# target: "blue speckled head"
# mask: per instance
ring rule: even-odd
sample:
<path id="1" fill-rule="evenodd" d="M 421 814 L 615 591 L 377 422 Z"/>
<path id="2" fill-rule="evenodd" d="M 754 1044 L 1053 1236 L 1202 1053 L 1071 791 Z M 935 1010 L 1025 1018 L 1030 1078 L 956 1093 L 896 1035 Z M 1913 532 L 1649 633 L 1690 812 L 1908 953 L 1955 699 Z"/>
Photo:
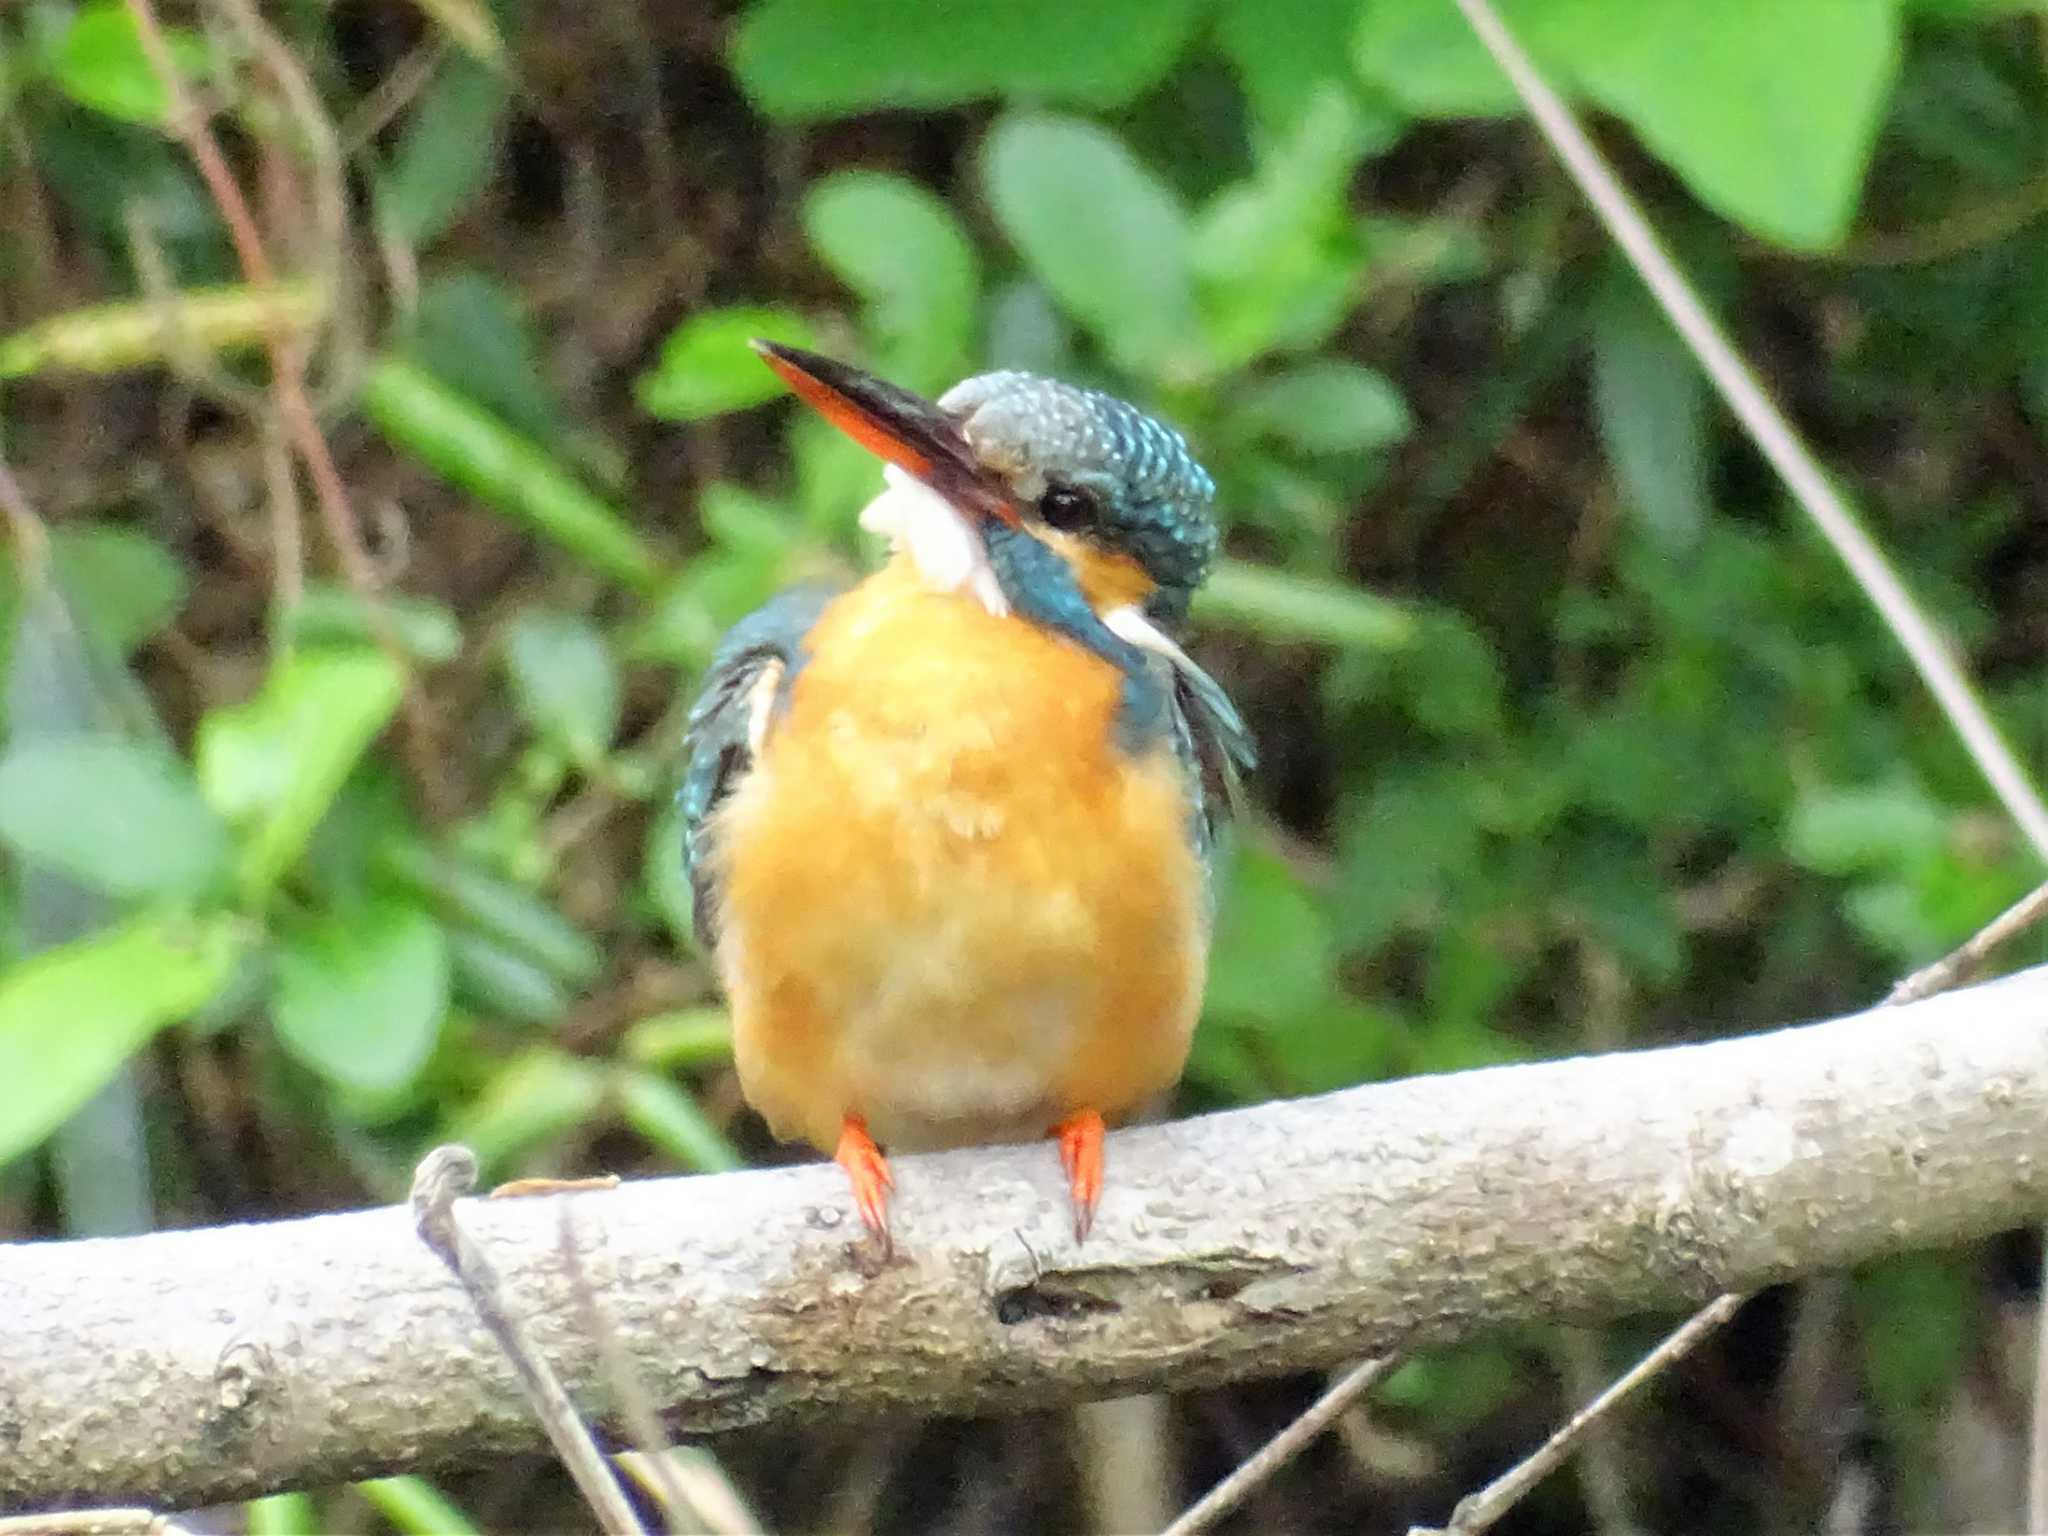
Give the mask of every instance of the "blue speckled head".
<path id="1" fill-rule="evenodd" d="M 1213 515 L 1214 483 L 1177 432 L 1125 402 L 1102 393 L 1024 372 L 1002 371 L 968 378 L 939 397 L 939 408 L 958 421 L 977 460 L 1006 480 L 1019 505 L 1051 526 L 1073 531 L 1134 558 L 1160 587 L 1168 610 L 1178 609 L 1207 576 L 1219 542 Z"/>

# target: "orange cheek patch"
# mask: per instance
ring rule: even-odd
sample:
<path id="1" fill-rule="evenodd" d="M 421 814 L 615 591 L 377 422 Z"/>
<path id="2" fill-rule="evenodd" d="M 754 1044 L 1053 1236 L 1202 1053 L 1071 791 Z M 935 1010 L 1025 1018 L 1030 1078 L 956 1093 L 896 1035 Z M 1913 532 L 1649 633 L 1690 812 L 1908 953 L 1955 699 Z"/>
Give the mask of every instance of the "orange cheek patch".
<path id="1" fill-rule="evenodd" d="M 1098 614 L 1122 607 L 1141 604 L 1157 587 L 1140 563 L 1130 556 L 1107 551 L 1083 538 L 1047 529 L 1039 533 L 1068 563 L 1087 602 Z"/>

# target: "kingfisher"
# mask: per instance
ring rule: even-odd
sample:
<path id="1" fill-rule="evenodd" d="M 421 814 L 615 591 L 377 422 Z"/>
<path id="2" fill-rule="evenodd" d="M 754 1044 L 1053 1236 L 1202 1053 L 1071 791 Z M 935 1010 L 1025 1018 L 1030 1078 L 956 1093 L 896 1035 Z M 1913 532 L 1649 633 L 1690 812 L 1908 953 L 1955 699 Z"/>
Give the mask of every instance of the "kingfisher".
<path id="1" fill-rule="evenodd" d="M 798 397 L 880 458 L 882 486 L 859 520 L 892 546 L 886 564 L 851 588 L 793 587 L 743 619 L 720 642 L 688 719 L 690 757 L 679 799 L 695 920 L 729 1001 L 741 1091 L 778 1137 L 829 1150 L 847 1174 L 861 1219 L 887 1251 L 891 1152 L 1053 1137 L 1067 1178 L 1078 1240 L 1086 1240 L 1103 1184 L 1105 1128 L 1171 1087 L 1185 1065 L 1204 987 L 1217 837 L 1255 752 L 1240 712 L 1173 638 L 1218 549 L 1213 482 L 1176 430 L 1111 395 L 1020 371 L 981 373 L 931 401 L 826 355 L 757 339 L 752 346 Z"/>

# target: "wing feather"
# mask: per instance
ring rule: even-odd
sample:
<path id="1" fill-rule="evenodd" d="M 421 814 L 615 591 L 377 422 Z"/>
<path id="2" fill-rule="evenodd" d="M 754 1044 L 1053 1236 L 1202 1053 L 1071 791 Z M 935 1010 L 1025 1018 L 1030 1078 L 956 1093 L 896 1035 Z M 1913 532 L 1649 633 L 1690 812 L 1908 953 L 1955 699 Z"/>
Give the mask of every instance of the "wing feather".
<path id="1" fill-rule="evenodd" d="M 716 830 L 715 811 L 749 771 L 806 657 L 805 641 L 826 606 L 839 594 L 834 588 L 799 585 L 780 594 L 732 627 L 715 653 L 688 718 L 689 762 L 678 796 L 683 826 L 682 864 L 692 887 L 693 916 L 699 943 L 709 948 L 716 943 L 717 889 L 708 854 Z"/>

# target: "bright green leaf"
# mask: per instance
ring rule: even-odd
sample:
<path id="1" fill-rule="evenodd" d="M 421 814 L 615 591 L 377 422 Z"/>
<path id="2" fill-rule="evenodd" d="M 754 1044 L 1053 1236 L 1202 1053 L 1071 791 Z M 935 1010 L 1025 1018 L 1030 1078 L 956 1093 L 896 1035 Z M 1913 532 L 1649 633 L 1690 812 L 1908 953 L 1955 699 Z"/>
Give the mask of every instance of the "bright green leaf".
<path id="1" fill-rule="evenodd" d="M 1284 25 L 1276 25 L 1271 0 L 1224 0 L 1215 24 L 1215 44 L 1230 61 L 1260 123 L 1269 130 L 1286 131 L 1325 85 L 1348 82 L 1351 35 L 1359 14 L 1359 0 L 1290 0 Z M 1391 144 L 1402 124 L 1402 117 L 1392 105 L 1375 103 L 1367 112 L 1372 120 L 1371 140 L 1377 145 Z"/>
<path id="2" fill-rule="evenodd" d="M 708 1173 L 728 1171 L 742 1166 L 742 1160 L 689 1094 L 668 1077 L 643 1070 L 624 1070 L 617 1079 L 616 1089 L 623 1118 L 641 1135 L 691 1171 Z"/>
<path id="3" fill-rule="evenodd" d="M 1356 586 L 1325 579 L 1297 575 L 1228 558 L 1218 564 L 1208 583 L 1196 592 L 1193 611 L 1200 621 L 1240 628 L 1276 641 L 1302 640 L 1366 653 L 1406 648 L 1415 639 L 1417 624 L 1414 615 L 1407 609 Z"/>
<path id="4" fill-rule="evenodd" d="M 169 117 L 169 93 L 144 50 L 134 17 L 123 0 L 91 0 L 78 8 L 49 57 L 48 66 L 57 87 L 82 106 L 123 121 L 162 126 Z M 202 38 L 186 28 L 165 28 L 165 35 L 175 65 L 186 79 L 208 72 L 211 57 Z"/>
<path id="5" fill-rule="evenodd" d="M 1200 373 L 1206 366 L 1189 270 L 1189 228 L 1186 214 L 1170 189 L 1110 132 L 1089 122 L 1043 115 L 1012 115 L 995 124 L 984 149 L 983 174 L 994 215 L 1033 271 L 1072 317 L 1098 335 L 1123 366 L 1153 378 Z"/>
<path id="6" fill-rule="evenodd" d="M 447 919 L 451 926 L 467 925 L 541 967 L 570 988 L 588 984 L 602 966 L 602 956 L 594 942 L 530 890 L 475 867 L 411 843 L 400 843 L 384 850 L 382 864 L 390 875 Z"/>
<path id="7" fill-rule="evenodd" d="M 159 1028 L 197 1010 L 227 981 L 240 947 L 236 929 L 226 918 L 197 922 L 147 918 L 38 955 L 0 973 L 0 1080 L 12 1086 L 0 1099 L 0 1166 L 37 1144 L 98 1090 Z"/>
<path id="8" fill-rule="evenodd" d="M 420 1478 L 404 1474 L 355 1484 L 357 1490 L 401 1536 L 477 1536 L 481 1528 L 438 1487 Z M 488 20 L 488 13 L 478 6 L 477 14 Z M 444 9 L 448 0 L 440 0 L 437 9 Z"/>
<path id="9" fill-rule="evenodd" d="M 187 580 L 183 569 L 158 541 L 132 529 L 99 523 L 59 529 L 52 537 L 52 562 L 58 583 L 73 613 L 96 629 L 116 654 L 124 655 L 167 626 L 185 602 Z"/>
<path id="10" fill-rule="evenodd" d="M 655 366 L 636 381 L 635 396 L 641 407 L 656 416 L 675 421 L 690 421 L 763 403 L 784 393 L 785 386 L 747 343 L 755 337 L 803 347 L 817 345 L 808 323 L 794 311 L 773 307 L 731 307 L 700 312 L 683 321 L 668 335 Z"/>
<path id="11" fill-rule="evenodd" d="M 1409 430 L 1410 418 L 1399 391 L 1385 376 L 1369 368 L 1332 359 L 1316 359 L 1252 385 L 1233 401 L 1232 422 L 1240 431 L 1278 439 L 1305 453 L 1333 453 L 1381 449 L 1399 440 Z"/>
<path id="12" fill-rule="evenodd" d="M 1947 836 L 1948 818 L 1919 785 L 1903 778 L 1879 784 L 1820 788 L 1801 794 L 1786 830 L 1786 844 L 1793 857 L 1809 867 L 1829 875 L 1914 868 L 1938 852 Z"/>
<path id="13" fill-rule="evenodd" d="M 878 369 L 909 388 L 933 391 L 962 373 L 970 348 L 979 277 L 974 249 L 942 200 L 909 180 L 876 172 L 850 171 L 830 176 L 815 184 L 806 195 L 802 216 L 811 243 L 828 266 L 866 301 L 868 327 Z"/>
<path id="14" fill-rule="evenodd" d="M 396 666 L 380 652 L 364 647 L 298 651 L 280 659 L 261 691 L 243 704 L 210 712 L 199 726 L 197 750 L 200 786 L 210 804 L 235 827 L 242 839 L 240 874 L 246 891 L 260 896 L 296 858 L 361 754 L 392 715 L 404 687 Z"/>
<path id="15" fill-rule="evenodd" d="M 599 759 L 617 728 L 620 703 L 620 684 L 615 663 L 602 637 L 589 622 L 577 616 L 529 610 L 515 620 L 506 636 L 505 654 L 515 699 L 522 714 L 538 734 L 559 744 L 581 763 Z"/>
<path id="16" fill-rule="evenodd" d="M 984 0 L 937 10 L 896 0 L 755 0 L 740 22 L 733 48 L 733 66 L 754 102 L 771 115 L 802 119 L 869 110 L 942 106 L 993 95 L 1036 101 L 1064 101 L 1097 108 L 1119 106 L 1161 80 L 1190 39 L 1204 8 L 1200 0 Z"/>
<path id="17" fill-rule="evenodd" d="M 1300 350 L 1325 341 L 1355 302 L 1364 277 L 1368 253 L 1350 209 L 1350 180 L 1368 145 L 1363 119 L 1354 99 L 1338 87 L 1325 87 L 1303 108 L 1290 132 L 1265 148 L 1253 177 L 1225 188 L 1201 210 L 1190 252 L 1212 345 L 1224 362 L 1235 365 L 1274 349 Z"/>
<path id="18" fill-rule="evenodd" d="M 1332 997 L 1336 949 L 1328 908 L 1277 853 L 1246 840 L 1236 852 L 1226 899 L 1222 902 L 1211 957 L 1205 1008 L 1224 1019 L 1281 1027 L 1324 1006 Z"/>
<path id="19" fill-rule="evenodd" d="M 1647 146 L 1675 169 L 1704 204 L 1762 236 L 1799 249 L 1827 248 L 1843 237 L 1854 215 L 1865 171 L 1898 65 L 1900 46 L 1897 0 L 1659 0 L 1578 0 L 1584 30 L 1573 34 L 1570 68 L 1586 94 L 1633 125 Z"/>
<path id="20" fill-rule="evenodd" d="M 359 911 L 327 915 L 283 931 L 275 945 L 271 1020 L 281 1043 L 301 1063 L 338 1086 L 369 1093 L 390 1092 L 412 1081 L 432 1053 L 448 1003 L 449 971 L 446 941 L 438 924 L 420 909 L 400 903 L 380 903 Z"/>
<path id="21" fill-rule="evenodd" d="M 530 527 L 603 574 L 638 591 L 657 582 L 662 558 L 625 516 L 586 489 L 545 447 L 510 428 L 502 419 L 434 375 L 402 359 L 386 357 L 373 364 L 361 394 L 364 408 L 386 437 L 504 513 Z"/>
<path id="22" fill-rule="evenodd" d="M 1415 113 L 1430 116 L 1494 115 L 1515 110 L 1518 97 L 1449 0 L 1373 0 L 1356 13 L 1358 26 L 1352 40 L 1354 62 L 1365 81 Z M 1496 0 L 1496 9 L 1520 41 L 1548 64 L 1540 49 L 1550 32 L 1540 24 L 1547 8 L 1574 0 Z"/>
<path id="23" fill-rule="evenodd" d="M 222 869 L 229 849 L 224 827 L 200 795 L 185 764 L 162 747 L 120 737 L 97 735 L 25 736 L 0 758 L 0 838 L 20 856 L 63 871 L 81 882 L 117 896 L 201 894 Z"/>

